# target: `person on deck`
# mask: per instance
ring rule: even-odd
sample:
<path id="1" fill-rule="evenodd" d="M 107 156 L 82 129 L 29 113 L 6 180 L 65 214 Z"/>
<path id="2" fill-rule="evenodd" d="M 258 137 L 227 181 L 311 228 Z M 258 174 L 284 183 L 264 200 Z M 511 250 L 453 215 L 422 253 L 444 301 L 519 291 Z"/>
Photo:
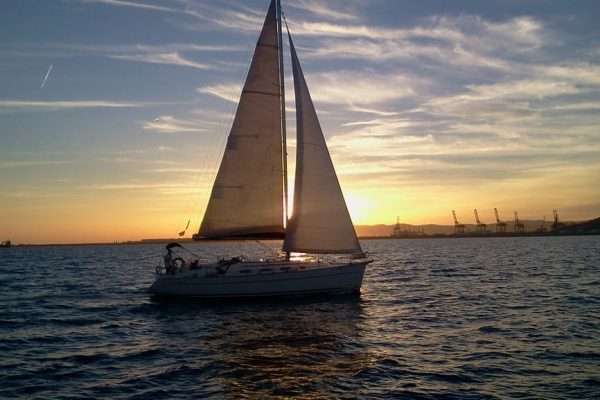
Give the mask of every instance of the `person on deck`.
<path id="1" fill-rule="evenodd" d="M 170 248 L 167 249 L 167 254 L 165 254 L 164 259 L 164 263 L 166 271 L 168 274 L 172 272 L 173 268 L 173 261 L 172 252 Z"/>

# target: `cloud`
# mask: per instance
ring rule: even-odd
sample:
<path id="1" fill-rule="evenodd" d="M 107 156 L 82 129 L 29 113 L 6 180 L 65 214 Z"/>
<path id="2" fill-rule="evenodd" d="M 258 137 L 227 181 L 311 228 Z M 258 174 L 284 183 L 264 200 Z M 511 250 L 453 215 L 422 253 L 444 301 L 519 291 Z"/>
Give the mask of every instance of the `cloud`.
<path id="1" fill-rule="evenodd" d="M 559 79 L 563 81 L 573 82 L 582 85 L 592 85 L 596 86 L 600 85 L 600 65 L 596 65 L 588 63 L 571 63 L 569 64 L 543 65 L 533 65 L 531 68 L 531 74 L 541 76 L 550 79 Z"/>
<path id="2" fill-rule="evenodd" d="M 536 98 L 540 99 L 567 94 L 572 94 L 581 93 L 582 89 L 577 87 L 572 84 L 567 82 L 538 80 L 529 79 L 527 80 L 522 80 L 503 82 L 487 85 L 467 85 L 466 87 L 472 91 L 473 97 L 477 100 L 484 100 L 496 98 L 502 98 L 512 100 L 516 100 L 526 98 Z"/>
<path id="3" fill-rule="evenodd" d="M 380 110 L 372 108 L 361 107 L 356 105 L 350 105 L 348 108 L 349 111 L 374 114 L 382 116 L 391 116 L 399 114 L 396 112 Z"/>
<path id="4" fill-rule="evenodd" d="M 363 60 L 370 63 L 378 62 L 402 61 L 406 67 L 421 63 L 429 68 L 433 65 L 442 65 L 446 68 L 450 65 L 470 68 L 468 69 L 484 68 L 496 70 L 506 70 L 510 69 L 510 63 L 500 58 L 479 53 L 469 50 L 460 44 L 445 45 L 439 44 L 435 45 L 418 43 L 407 40 L 400 40 L 342 39 L 323 40 L 316 49 L 307 49 L 304 54 L 305 58 L 330 59 L 346 59 Z"/>
<path id="5" fill-rule="evenodd" d="M 512 47 L 512 50 L 520 51 L 529 50 L 535 50 L 541 47 L 543 43 L 543 26 L 541 22 L 529 16 L 519 16 L 503 22 L 492 22 L 479 19 L 480 22 L 486 34 L 485 41 L 487 44 L 493 38 L 497 46 Z M 519 45 L 515 48 L 511 46 L 515 44 Z"/>
<path id="6" fill-rule="evenodd" d="M 157 168 L 153 169 L 149 169 L 141 172 L 150 173 L 174 173 L 178 174 L 185 173 L 190 173 L 197 174 L 201 172 L 202 172 L 202 170 L 198 168 Z"/>
<path id="7" fill-rule="evenodd" d="M 117 49 L 122 52 L 142 51 L 150 53 L 166 53 L 174 51 L 181 52 L 179 51 L 190 52 L 236 52 L 245 50 L 246 47 L 227 44 L 209 44 L 187 43 L 170 43 L 166 44 L 156 45 L 141 44 L 137 44 L 133 47 L 130 45 L 123 46 Z"/>
<path id="8" fill-rule="evenodd" d="M 243 6 L 241 2 L 228 3 L 223 6 L 216 6 L 213 4 L 206 4 L 189 0 L 182 0 L 185 14 L 205 22 L 200 28 L 197 24 L 191 24 L 185 25 L 191 29 L 197 29 L 206 30 L 210 27 L 215 27 L 225 28 L 229 30 L 235 29 L 250 32 L 257 32 L 262 24 L 264 16 L 264 11 L 253 9 Z"/>
<path id="9" fill-rule="evenodd" d="M 490 118 L 497 119 L 532 117 L 536 113 L 542 110 L 541 106 L 532 104 L 545 99 L 561 96 L 580 94 L 586 90 L 569 82 L 530 79 L 514 80 L 486 85 L 465 85 L 468 91 L 450 96 L 433 98 L 423 103 L 417 110 L 438 116 L 469 116 L 474 119 Z"/>
<path id="10" fill-rule="evenodd" d="M 239 98 L 241 91 L 241 85 L 230 83 L 225 84 L 219 84 L 202 87 L 196 89 L 197 92 L 203 94 L 209 94 L 216 97 L 235 103 L 239 102 Z"/>
<path id="11" fill-rule="evenodd" d="M 417 25 L 405 28 L 378 26 L 371 26 L 363 24 L 338 24 L 326 22 L 311 22 L 303 21 L 293 25 L 292 33 L 298 36 L 314 36 L 310 42 L 315 43 L 309 48 L 303 49 L 303 58 L 336 59 L 347 59 L 362 60 L 369 63 L 397 61 L 401 62 L 400 67 L 406 70 L 420 67 L 429 72 L 440 70 L 444 73 L 463 74 L 468 73 L 472 75 L 472 70 L 488 70 L 502 72 L 512 72 L 516 61 L 522 60 L 524 55 L 539 51 L 551 35 L 539 20 L 525 16 L 512 18 L 498 22 L 489 21 L 475 15 L 434 15 L 420 20 Z M 448 70 L 449 65 L 459 67 Z"/>
<path id="12" fill-rule="evenodd" d="M 77 43 L 45 43 L 43 46 L 43 51 L 34 46 L 26 47 L 20 46 L 18 55 L 39 55 L 44 57 L 55 56 L 71 56 L 77 54 L 94 54 L 104 56 L 122 56 L 142 54 L 152 55 L 159 54 L 206 52 L 236 52 L 246 50 L 244 46 L 225 44 L 206 44 L 179 42 L 156 44 L 137 43 L 133 44 L 87 44 Z M 31 52 L 24 52 L 23 48 L 31 48 Z M 12 50 L 10 54 L 15 54 Z"/>
<path id="13" fill-rule="evenodd" d="M 96 3 L 108 5 L 113 6 L 135 8 L 140 9 L 157 11 L 174 12 L 180 12 L 180 10 L 148 3 L 124 0 L 79 0 L 79 2 L 86 3 Z"/>
<path id="14" fill-rule="evenodd" d="M 327 19 L 344 20 L 359 20 L 359 16 L 354 13 L 343 12 L 338 9 L 344 6 L 347 6 L 348 2 L 344 2 L 332 5 L 336 6 L 336 9 L 330 7 L 319 0 L 299 0 L 298 2 L 289 4 L 290 7 L 306 11 L 308 12 Z"/>
<path id="15" fill-rule="evenodd" d="M 38 101 L 16 100 L 0 100 L 0 110 L 58 110 L 71 109 L 90 108 L 123 108 L 142 107 L 149 103 L 131 102 L 105 101 L 103 100 L 87 100 L 65 101 Z"/>
<path id="16" fill-rule="evenodd" d="M 149 182 L 128 182 L 98 183 L 81 187 L 80 189 L 96 191 L 126 191 L 156 194 L 167 196 L 176 196 L 198 194 L 198 188 L 194 183 L 179 181 L 169 181 L 168 183 L 160 182 L 161 183 Z"/>
<path id="17" fill-rule="evenodd" d="M 180 120 L 172 116 L 168 115 L 164 115 L 157 118 L 152 121 L 142 123 L 142 128 L 146 130 L 152 130 L 157 131 L 163 133 L 180 133 L 201 132 L 206 130 L 198 127 L 198 122 L 194 121 L 188 121 Z"/>
<path id="18" fill-rule="evenodd" d="M 600 110 L 600 102 L 580 102 L 582 103 L 567 104 L 563 104 L 557 105 L 552 107 L 553 110 L 559 110 L 582 111 L 587 111 Z"/>
<path id="19" fill-rule="evenodd" d="M 402 74 L 385 75 L 375 74 L 370 71 L 359 71 L 341 70 L 341 71 L 310 74 L 307 79 L 313 100 L 319 102 L 337 104 L 366 105 L 379 104 L 408 97 L 415 96 L 414 86 L 417 82 L 416 78 L 412 80 Z"/>
<path id="20" fill-rule="evenodd" d="M 186 59 L 177 52 L 173 52 L 171 53 L 149 53 L 127 54 L 116 54 L 108 55 L 108 57 L 115 59 L 139 62 L 173 65 L 196 68 L 203 70 L 213 69 L 211 65 Z"/>
<path id="21" fill-rule="evenodd" d="M 9 161 L 0 161 L 0 168 L 15 168 L 32 167 L 56 165 L 62 165 L 75 163 L 75 161 L 57 160 L 13 160 Z"/>

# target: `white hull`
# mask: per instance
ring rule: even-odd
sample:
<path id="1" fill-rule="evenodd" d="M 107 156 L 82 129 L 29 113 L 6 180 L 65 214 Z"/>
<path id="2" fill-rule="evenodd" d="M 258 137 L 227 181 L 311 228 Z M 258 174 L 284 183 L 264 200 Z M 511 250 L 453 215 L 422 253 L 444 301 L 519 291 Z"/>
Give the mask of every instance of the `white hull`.
<path id="1" fill-rule="evenodd" d="M 152 294 L 164 296 L 218 298 L 253 297 L 299 295 L 318 293 L 333 293 L 358 292 L 361 286 L 365 268 L 369 261 L 332 264 L 301 262 L 239 262 L 231 265 L 224 274 L 217 272 L 217 265 L 202 266 L 198 269 L 192 270 L 186 269 L 173 275 L 164 274 L 159 276 L 149 290 Z"/>

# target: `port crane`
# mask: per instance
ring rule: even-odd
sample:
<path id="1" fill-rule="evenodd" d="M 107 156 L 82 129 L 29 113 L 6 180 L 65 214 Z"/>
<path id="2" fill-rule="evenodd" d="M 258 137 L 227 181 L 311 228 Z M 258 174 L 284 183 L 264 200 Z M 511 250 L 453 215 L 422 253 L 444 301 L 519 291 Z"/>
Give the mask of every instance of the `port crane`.
<path id="1" fill-rule="evenodd" d="M 540 227 L 541 228 L 538 228 L 537 232 L 541 233 L 545 233 L 547 230 L 546 225 L 545 227 L 546 220 L 545 222 L 546 216 L 544 215 L 542 223 Z"/>
<path id="2" fill-rule="evenodd" d="M 494 208 L 494 211 L 496 219 L 496 232 L 499 233 L 506 233 L 507 225 L 507 223 L 499 219 L 499 216 L 497 208 Z"/>
<path id="3" fill-rule="evenodd" d="M 454 210 L 452 210 L 453 217 L 455 225 L 455 232 L 453 233 L 457 234 L 461 233 L 464 234 L 465 232 L 465 226 L 464 224 L 460 224 L 459 221 L 458 221 Z"/>
<path id="4" fill-rule="evenodd" d="M 519 220 L 517 211 L 514 211 L 514 232 L 517 233 L 524 233 L 524 224 Z"/>
<path id="5" fill-rule="evenodd" d="M 478 215 L 477 209 L 474 209 L 474 212 L 476 220 L 476 231 L 480 233 L 485 233 L 487 230 L 487 224 L 481 222 Z"/>
<path id="6" fill-rule="evenodd" d="M 553 231 L 554 230 L 555 230 L 559 227 L 559 223 L 558 214 L 556 209 L 553 210 L 554 221 L 551 227 Z"/>
<path id="7" fill-rule="evenodd" d="M 399 216 L 397 216 L 397 220 L 396 225 L 393 230 L 393 236 L 397 237 L 401 235 L 401 228 L 399 222 Z"/>

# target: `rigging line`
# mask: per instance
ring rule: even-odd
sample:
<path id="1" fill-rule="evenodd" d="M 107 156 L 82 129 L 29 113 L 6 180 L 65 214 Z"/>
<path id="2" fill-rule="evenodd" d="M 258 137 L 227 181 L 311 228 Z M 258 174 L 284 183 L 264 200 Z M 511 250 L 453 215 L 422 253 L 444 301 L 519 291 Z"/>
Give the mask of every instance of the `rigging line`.
<path id="1" fill-rule="evenodd" d="M 217 128 L 213 130 L 213 133 L 204 155 L 198 174 L 198 179 L 201 174 L 210 171 L 208 182 L 214 181 L 214 176 L 216 172 L 214 169 L 215 160 L 218 156 L 221 146 L 217 147 L 218 138 L 222 135 L 226 137 L 227 127 L 231 125 L 231 120 L 232 116 L 231 109 L 232 104 L 228 102 L 223 105 L 219 122 L 217 124 Z M 204 207 L 211 192 L 207 191 L 202 199 L 200 197 L 203 189 L 198 185 L 196 185 L 195 199 L 190 211 L 190 208 L 186 209 L 186 213 L 190 212 L 195 210 L 199 201 L 203 200 L 200 208 Z M 238 86 L 239 78 L 233 82 L 233 87 Z M 239 74 L 241 75 L 243 68 L 240 68 Z M 193 219 L 197 220 L 200 216 Z"/>
<path id="2" fill-rule="evenodd" d="M 187 218 L 194 221 L 192 225 L 200 225 L 197 221 L 202 218 L 201 212 L 207 205 L 211 190 L 205 191 L 202 197 L 203 188 L 198 184 L 203 173 L 208 172 L 208 180 L 209 184 L 214 182 L 218 169 L 219 156 L 222 152 L 231 126 L 235 115 L 232 109 L 237 106 L 237 102 L 226 101 L 220 111 L 220 118 L 211 136 L 209 145 L 208 145 L 200 164 L 200 168 L 196 176 L 194 188 L 188 199 L 185 211 L 178 226 L 183 226 L 186 218 L 191 214 L 197 217 Z M 249 66 L 248 60 L 253 56 L 252 47 L 253 43 L 249 43 L 248 48 L 247 55 L 245 63 L 241 63 L 237 73 L 237 77 L 232 84 L 232 88 L 240 87 L 240 92 L 243 87 L 241 83 L 247 73 Z M 219 138 L 221 143 L 218 146 Z"/>
<path id="3" fill-rule="evenodd" d="M 215 149 L 213 159 L 209 160 L 210 166 L 210 182 L 214 182 L 218 173 L 218 166 L 224 154 L 224 149 L 235 118 L 235 110 L 240 102 L 229 102 L 225 105 L 228 107 L 229 111 L 222 116 L 222 121 L 228 120 L 224 133 L 221 137 L 221 142 L 217 148 L 216 144 L 217 138 L 215 135 L 215 139 L 211 144 L 211 148 Z M 239 87 L 239 93 L 242 92 L 244 85 L 244 81 L 248 73 L 253 55 L 256 42 L 252 41 L 247 46 L 248 50 L 245 62 L 241 64 L 241 67 L 238 71 L 238 75 L 232 86 L 234 88 Z M 207 191 L 202 201 L 201 208 L 206 209 L 210 196 L 211 191 Z M 198 218 L 201 218 L 200 214 Z"/>
<path id="4" fill-rule="evenodd" d="M 287 21 L 287 20 L 283 11 L 282 9 L 281 13 L 283 20 L 285 24 L 286 29 L 289 37 L 290 35 L 291 37 L 290 33 L 289 28 Z"/>
<path id="5" fill-rule="evenodd" d="M 244 258 L 244 241 L 242 240 L 238 240 L 238 245 L 241 257 Z"/>
<path id="6" fill-rule="evenodd" d="M 225 146 L 228 139 L 228 135 L 224 135 L 222 143 L 217 154 L 222 156 L 214 159 L 215 164 L 213 169 L 211 167 L 211 181 L 215 182 L 216 176 L 218 173 L 218 165 L 222 158 L 224 154 L 224 150 Z M 245 70 L 246 73 L 242 76 L 240 76 L 240 81 L 243 81 L 248 74 L 248 72 L 251 66 L 251 60 L 254 56 L 255 51 L 248 51 L 248 60 L 244 65 L 248 66 Z M 202 204 L 202 208 L 204 208 L 206 213 L 205 203 L 209 203 L 210 199 L 209 198 L 210 193 L 206 193 L 206 195 Z M 235 117 L 235 113 L 231 112 L 233 117 L 229 126 L 233 126 L 233 122 Z M 240 86 L 242 90 L 240 91 L 243 93 L 244 84 L 242 83 Z M 234 107 L 237 107 L 239 103 L 234 103 Z M 256 45 L 256 41 L 252 44 Z M 229 132 L 232 130 L 230 128 Z"/>
<path id="7" fill-rule="evenodd" d="M 266 244 L 262 243 L 258 240 L 255 240 L 256 243 L 261 247 L 266 250 L 271 251 L 272 251 L 272 248 L 268 247 Z"/>
<path id="8" fill-rule="evenodd" d="M 187 248 L 181 245 L 180 245 L 182 249 L 186 251 L 190 254 L 196 257 L 200 258 L 201 257 Z"/>
<path id="9" fill-rule="evenodd" d="M 210 171 L 208 180 L 209 184 L 215 181 L 218 170 L 217 166 L 220 160 L 219 155 L 223 153 L 223 149 L 235 116 L 234 109 L 238 103 L 226 101 L 221 110 L 221 116 L 216 129 L 214 129 L 208 146 L 195 179 L 194 189 L 189 195 L 187 204 L 178 226 L 183 226 L 186 218 L 193 214 L 197 217 L 187 218 L 189 220 L 195 220 L 193 225 L 197 225 L 199 230 L 200 223 L 195 222 L 202 219 L 201 211 L 206 208 L 211 191 L 209 190 L 204 192 L 204 196 L 201 195 L 203 191 L 199 184 L 200 177 L 204 171 Z M 242 81 L 247 74 L 250 65 L 249 61 L 253 55 L 253 47 L 256 42 L 250 42 L 247 47 L 248 49 L 245 63 L 240 64 L 236 78 L 232 84 L 232 88 L 240 87 L 240 92 L 243 88 Z M 218 137 L 221 137 L 221 144 L 217 147 Z"/>

